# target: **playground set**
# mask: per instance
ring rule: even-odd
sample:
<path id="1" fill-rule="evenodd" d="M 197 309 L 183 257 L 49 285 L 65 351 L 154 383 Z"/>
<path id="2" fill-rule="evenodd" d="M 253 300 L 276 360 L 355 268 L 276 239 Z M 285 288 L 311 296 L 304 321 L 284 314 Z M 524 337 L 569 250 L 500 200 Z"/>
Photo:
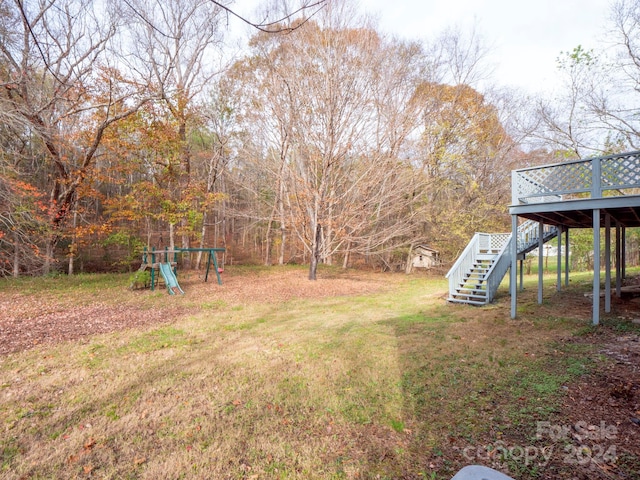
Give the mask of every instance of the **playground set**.
<path id="1" fill-rule="evenodd" d="M 178 254 L 182 253 L 201 252 L 208 253 L 204 281 L 207 282 L 211 266 L 212 264 L 217 277 L 218 284 L 222 284 L 220 273 L 224 270 L 218 266 L 217 255 L 218 252 L 225 253 L 225 248 L 176 248 L 170 249 L 166 246 L 164 250 L 156 250 L 153 248 L 149 252 L 145 246 L 143 253 L 141 266 L 138 271 L 143 272 L 150 269 L 150 284 L 152 292 L 159 277 L 155 274 L 157 269 L 164 281 L 170 295 L 185 294 L 177 281 L 177 266 Z M 170 260 L 171 254 L 174 257 Z"/>

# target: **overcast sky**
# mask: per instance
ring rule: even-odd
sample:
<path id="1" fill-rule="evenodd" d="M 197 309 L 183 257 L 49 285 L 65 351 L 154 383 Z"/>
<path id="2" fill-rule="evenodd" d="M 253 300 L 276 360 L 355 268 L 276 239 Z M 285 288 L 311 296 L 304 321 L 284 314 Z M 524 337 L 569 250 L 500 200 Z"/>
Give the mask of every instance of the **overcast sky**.
<path id="1" fill-rule="evenodd" d="M 457 25 L 464 29 L 477 24 L 479 32 L 493 48 L 494 54 L 491 60 L 496 67 L 495 76 L 499 84 L 517 86 L 533 91 L 552 85 L 556 77 L 556 59 L 561 51 L 570 51 L 579 44 L 588 49 L 596 47 L 601 40 L 609 16 L 610 0 L 359 0 L 363 10 L 379 14 L 380 27 L 384 30 L 417 39 L 429 37 L 449 26 Z"/>
<path id="2" fill-rule="evenodd" d="M 357 0 L 363 11 L 377 16 L 381 30 L 411 39 L 430 39 L 448 27 L 458 26 L 463 29 L 471 28 L 474 24 L 493 52 L 491 63 L 495 66 L 494 78 L 499 85 L 520 87 L 532 92 L 551 87 L 557 83 L 556 59 L 562 51 L 570 51 L 580 44 L 587 50 L 601 45 L 610 9 L 611 0 Z M 249 12 L 260 0 L 237 0 L 235 5 L 240 12 Z"/>

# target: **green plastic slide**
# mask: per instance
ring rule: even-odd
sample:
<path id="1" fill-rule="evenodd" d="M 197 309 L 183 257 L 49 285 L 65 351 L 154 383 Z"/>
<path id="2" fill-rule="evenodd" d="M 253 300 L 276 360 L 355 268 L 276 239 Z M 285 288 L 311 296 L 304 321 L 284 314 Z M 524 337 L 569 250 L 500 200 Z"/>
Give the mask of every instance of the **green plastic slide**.
<path id="1" fill-rule="evenodd" d="M 184 294 L 184 292 L 179 285 L 176 277 L 170 264 L 168 263 L 160 263 L 160 271 L 162 275 L 168 290 L 170 294 L 174 295 L 178 293 Z"/>

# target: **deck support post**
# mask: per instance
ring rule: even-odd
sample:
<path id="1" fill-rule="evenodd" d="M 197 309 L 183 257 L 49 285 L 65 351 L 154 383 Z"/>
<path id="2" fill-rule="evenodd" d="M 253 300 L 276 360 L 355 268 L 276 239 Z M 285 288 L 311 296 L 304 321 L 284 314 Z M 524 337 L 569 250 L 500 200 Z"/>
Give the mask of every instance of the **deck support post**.
<path id="1" fill-rule="evenodd" d="M 607 213 L 605 216 L 605 313 L 611 313 L 611 216 Z"/>
<path id="2" fill-rule="evenodd" d="M 541 220 L 538 225 L 538 304 L 543 304 L 543 282 L 544 254 L 544 225 Z"/>
<path id="3" fill-rule="evenodd" d="M 523 284 L 524 260 L 524 257 L 519 260 L 519 292 L 523 292 L 524 289 Z"/>
<path id="4" fill-rule="evenodd" d="M 558 241 L 557 248 L 557 286 L 556 288 L 559 293 L 561 291 L 562 277 L 562 227 L 558 225 L 556 228 L 556 232 Z"/>
<path id="5" fill-rule="evenodd" d="M 511 256 L 510 279 L 511 310 L 511 318 L 516 319 L 517 301 L 517 251 L 518 219 L 517 215 L 512 215 L 512 229 Z"/>
<path id="6" fill-rule="evenodd" d="M 569 279 L 570 257 L 569 259 L 570 254 L 569 233 L 569 228 L 567 225 L 565 233 L 565 286 L 568 287 L 569 285 Z"/>
<path id="7" fill-rule="evenodd" d="M 594 259 L 593 298 L 592 325 L 599 325 L 600 305 L 600 209 L 593 209 L 593 243 Z"/>
<path id="8" fill-rule="evenodd" d="M 626 279 L 626 227 L 622 225 L 621 232 L 621 274 L 622 280 Z"/>
<path id="9" fill-rule="evenodd" d="M 620 222 L 616 221 L 616 242 L 615 253 L 616 275 L 616 294 L 617 298 L 621 298 L 621 288 L 622 284 L 621 265 L 621 226 Z"/>

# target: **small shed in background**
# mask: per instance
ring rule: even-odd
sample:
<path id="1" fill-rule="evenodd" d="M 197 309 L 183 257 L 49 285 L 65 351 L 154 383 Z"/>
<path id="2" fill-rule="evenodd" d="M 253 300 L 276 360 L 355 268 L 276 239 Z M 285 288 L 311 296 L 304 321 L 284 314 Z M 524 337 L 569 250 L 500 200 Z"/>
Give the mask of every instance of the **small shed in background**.
<path id="1" fill-rule="evenodd" d="M 438 251 L 432 248 L 425 245 L 419 245 L 414 248 L 412 252 L 411 267 L 414 268 L 423 268 L 428 269 L 434 267 L 440 266 L 441 264 L 439 253 Z"/>

